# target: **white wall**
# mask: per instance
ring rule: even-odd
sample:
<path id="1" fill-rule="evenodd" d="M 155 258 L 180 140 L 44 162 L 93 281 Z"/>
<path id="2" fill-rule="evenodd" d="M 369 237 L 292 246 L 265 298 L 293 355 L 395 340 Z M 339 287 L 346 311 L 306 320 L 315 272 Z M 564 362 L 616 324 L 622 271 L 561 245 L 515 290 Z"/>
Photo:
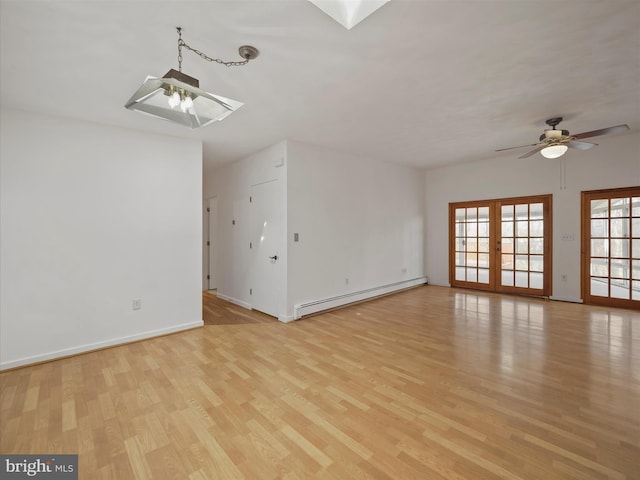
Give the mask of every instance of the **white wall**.
<path id="1" fill-rule="evenodd" d="M 24 112 L 3 110 L 0 125 L 1 226 L 0 231 L 0 362 L 2 369 L 202 325 L 201 301 L 202 147 L 197 141 L 154 135 L 60 118 L 47 118 Z M 132 311 L 132 299 L 142 299 L 142 309 Z"/>
<path id="2" fill-rule="evenodd" d="M 448 285 L 448 203 L 471 200 L 492 199 L 542 194 L 553 194 L 553 298 L 580 302 L 580 191 L 640 185 L 640 134 L 598 138 L 599 146 L 587 151 L 569 150 L 562 159 L 546 159 L 538 154 L 526 159 L 517 159 L 518 153 L 486 161 L 427 170 L 425 174 L 426 202 L 426 234 L 425 257 L 426 271 L 431 284 Z M 574 241 L 562 241 L 562 236 L 573 236 Z M 561 281 L 562 275 L 567 275 L 567 281 Z"/>
<path id="3" fill-rule="evenodd" d="M 216 197 L 218 203 L 217 293 L 219 297 L 245 307 L 251 308 L 251 299 L 249 293 L 251 286 L 251 253 L 249 249 L 250 235 L 250 209 L 249 198 L 252 185 L 274 180 L 280 181 L 280 201 L 282 212 L 286 212 L 287 142 L 283 141 L 254 154 L 247 158 L 217 169 L 206 176 L 204 180 L 204 198 Z M 286 307 L 286 270 L 287 260 L 285 255 L 280 255 L 277 265 L 279 281 L 281 286 L 280 311 L 284 314 Z M 283 216 L 280 236 L 281 252 L 286 251 L 286 216 Z"/>
<path id="4" fill-rule="evenodd" d="M 371 160 L 290 141 L 288 145 L 288 302 L 288 315 L 293 315 L 293 307 L 297 304 L 315 301 L 418 278 L 424 275 L 423 247 L 424 221 L 424 193 L 423 174 L 421 170 Z M 293 242 L 293 233 L 299 233 L 299 242 Z"/>

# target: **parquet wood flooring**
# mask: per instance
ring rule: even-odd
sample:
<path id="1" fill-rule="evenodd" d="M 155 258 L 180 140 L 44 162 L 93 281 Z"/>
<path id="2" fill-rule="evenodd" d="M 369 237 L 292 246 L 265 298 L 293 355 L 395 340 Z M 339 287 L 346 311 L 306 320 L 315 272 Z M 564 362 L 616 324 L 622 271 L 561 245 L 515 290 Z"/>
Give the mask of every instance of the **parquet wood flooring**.
<path id="1" fill-rule="evenodd" d="M 220 318 L 240 312 L 237 323 L 219 324 L 7 372 L 0 374 L 1 453 L 78 453 L 80 479 L 289 479 L 468 479 L 640 479 L 640 312 L 587 306 L 431 286 L 425 286 L 286 324 L 217 300 L 211 309 L 221 308 Z"/>

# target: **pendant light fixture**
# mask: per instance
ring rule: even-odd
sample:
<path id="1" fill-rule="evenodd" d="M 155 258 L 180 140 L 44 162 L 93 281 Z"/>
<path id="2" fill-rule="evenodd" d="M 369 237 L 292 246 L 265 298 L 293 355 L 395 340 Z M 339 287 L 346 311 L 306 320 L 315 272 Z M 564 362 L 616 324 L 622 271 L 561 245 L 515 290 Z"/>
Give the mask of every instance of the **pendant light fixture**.
<path id="1" fill-rule="evenodd" d="M 241 102 L 207 92 L 199 88 L 199 80 L 186 74 L 182 73 L 182 51 L 183 47 L 195 53 L 205 60 L 227 66 L 243 66 L 258 56 L 259 52 L 255 47 L 245 45 L 239 48 L 239 53 L 243 60 L 226 62 L 209 56 L 187 45 L 182 39 L 181 27 L 177 27 L 178 37 L 178 70 L 172 69 L 161 78 L 148 76 L 145 81 L 131 97 L 125 105 L 126 109 L 135 110 L 159 118 L 165 119 L 192 128 L 200 128 L 225 118 L 243 105 Z"/>

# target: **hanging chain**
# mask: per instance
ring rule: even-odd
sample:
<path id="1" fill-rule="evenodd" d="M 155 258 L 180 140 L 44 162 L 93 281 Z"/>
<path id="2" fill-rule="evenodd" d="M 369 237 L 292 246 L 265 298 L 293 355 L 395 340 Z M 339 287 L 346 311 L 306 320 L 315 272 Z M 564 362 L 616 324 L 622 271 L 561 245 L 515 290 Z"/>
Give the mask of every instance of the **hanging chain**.
<path id="1" fill-rule="evenodd" d="M 246 64 L 249 62 L 249 58 L 242 61 L 223 61 L 223 60 L 210 57 L 203 53 L 198 50 L 191 47 L 182 41 L 180 41 L 182 46 L 191 51 L 195 53 L 205 60 L 227 66 L 227 67 L 232 66 L 241 66 Z"/>
<path id="2" fill-rule="evenodd" d="M 183 56 L 182 55 L 182 46 L 198 55 L 205 60 L 210 62 L 214 62 L 228 67 L 233 66 L 240 66 L 245 65 L 249 62 L 248 58 L 242 61 L 224 61 L 220 59 L 212 58 L 200 51 L 191 47 L 183 41 L 181 31 L 181 27 L 176 27 L 179 35 L 178 44 L 178 60 L 179 70 L 181 73 Z"/>
<path id="3" fill-rule="evenodd" d="M 178 58 L 179 72 L 182 72 L 182 62 L 183 58 L 182 53 L 182 46 L 184 43 L 182 39 L 181 28 L 182 27 L 177 27 L 178 35 L 179 33 L 178 48 Z"/>

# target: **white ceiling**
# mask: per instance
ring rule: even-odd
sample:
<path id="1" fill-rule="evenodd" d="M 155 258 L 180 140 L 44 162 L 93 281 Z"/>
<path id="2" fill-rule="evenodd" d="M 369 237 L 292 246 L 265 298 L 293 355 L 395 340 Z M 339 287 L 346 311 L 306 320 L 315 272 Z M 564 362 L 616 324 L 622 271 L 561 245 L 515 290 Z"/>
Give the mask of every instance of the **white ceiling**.
<path id="1" fill-rule="evenodd" d="M 575 133 L 627 123 L 634 133 L 640 128 L 640 2 L 615 0 L 477 0 L 469 1 L 393 0 L 351 30 L 347 30 L 306 0 L 158 1 L 64 1 L 2 0 L 0 14 L 1 105 L 135 129 L 204 140 L 205 170 L 238 159 L 287 138 L 384 161 L 424 167 L 502 157 L 517 157 L 527 149 L 493 153 L 498 148 L 536 143 L 548 117 L 565 116 L 562 127 Z M 160 76 L 177 66 L 177 37 L 175 26 L 182 26 L 184 40 L 193 47 L 222 60 L 238 60 L 237 47 L 252 44 L 262 53 L 245 67 L 226 67 L 204 61 L 188 50 L 184 52 L 183 73 L 199 78 L 202 89 L 246 103 L 227 119 L 200 130 L 192 130 L 126 110 L 123 105 L 148 75 Z"/>

